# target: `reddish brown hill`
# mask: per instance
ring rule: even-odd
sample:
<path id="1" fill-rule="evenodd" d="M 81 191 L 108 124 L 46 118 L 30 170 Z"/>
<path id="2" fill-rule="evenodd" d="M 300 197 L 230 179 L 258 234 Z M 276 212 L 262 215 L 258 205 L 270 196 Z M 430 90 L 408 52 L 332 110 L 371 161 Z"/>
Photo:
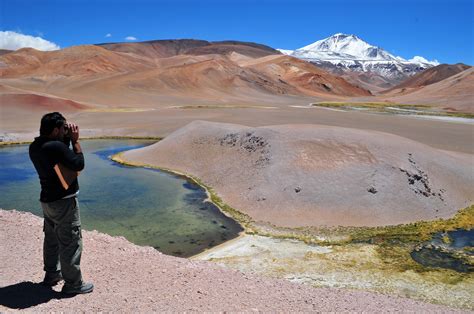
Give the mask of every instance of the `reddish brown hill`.
<path id="1" fill-rule="evenodd" d="M 371 95 L 367 91 L 352 85 L 343 79 L 334 76 L 306 62 L 288 56 L 269 56 L 257 59 L 247 58 L 236 58 L 235 54 L 229 56 L 215 55 L 193 56 L 180 55 L 175 57 L 158 59 L 156 63 L 157 67 L 149 70 L 109 77 L 83 85 L 80 89 L 87 94 L 106 90 L 113 93 L 119 93 L 127 91 L 127 97 L 134 93 L 143 93 L 159 95 L 184 96 L 200 99 L 237 99 L 246 100 L 266 98 L 270 95 L 322 96 L 343 96 L 347 95 L 360 96 Z"/>
<path id="2" fill-rule="evenodd" d="M 345 96 L 368 96 L 372 94 L 367 90 L 351 84 L 342 78 L 331 74 L 319 68 L 312 64 L 293 57 L 281 55 L 279 56 L 269 56 L 257 59 L 241 62 L 242 67 L 250 68 L 264 73 L 282 83 L 292 85 L 302 93 L 316 96 L 323 94 L 331 94 Z"/>
<path id="3" fill-rule="evenodd" d="M 184 54 L 194 55 L 217 54 L 228 54 L 232 52 L 236 52 L 251 57 L 260 57 L 272 54 L 281 54 L 280 52 L 270 47 L 263 45 L 254 43 L 234 41 L 230 41 L 210 42 L 202 40 L 183 39 L 177 40 L 159 40 L 134 43 L 121 43 L 99 44 L 99 46 L 112 51 L 128 53 L 144 56 L 150 58 L 158 58 L 169 57 Z"/>
<path id="4" fill-rule="evenodd" d="M 184 39 L 182 40 L 160 40 L 131 43 L 116 43 L 98 44 L 97 47 L 102 47 L 108 50 L 116 52 L 120 52 L 144 56 L 150 58 L 161 58 L 170 57 L 185 53 L 187 51 L 199 47 L 208 45 L 209 42 L 201 40 Z"/>
<path id="5" fill-rule="evenodd" d="M 199 55 L 208 54 L 229 54 L 235 52 L 247 56 L 254 58 L 264 57 L 270 55 L 282 55 L 279 51 L 264 45 L 253 43 L 242 42 L 236 41 L 223 41 L 221 42 L 213 42 L 209 45 L 205 46 L 197 47 L 188 51 L 187 54 Z"/>
<path id="6" fill-rule="evenodd" d="M 35 93 L 52 95 L 87 103 L 123 105 L 134 104 L 155 103 L 155 99 L 166 97 L 228 101 L 252 101 L 260 103 L 268 99 L 269 95 L 313 96 L 339 99 L 346 96 L 370 96 L 369 92 L 302 60 L 283 55 L 269 47 L 257 44 L 233 41 L 211 42 L 192 40 L 168 40 L 138 43 L 110 44 L 87 46 L 77 46 L 56 51 L 44 52 L 29 48 L 20 50 L 0 56 L 0 74 L 3 79 L 0 83 Z"/>
<path id="7" fill-rule="evenodd" d="M 8 53 L 13 52 L 13 50 L 1 49 L 0 50 L 0 55 L 3 55 Z"/>
<path id="8" fill-rule="evenodd" d="M 373 72 L 355 72 L 348 71 L 339 75 L 352 84 L 368 90 L 375 94 L 392 87 L 399 83 L 391 79 L 389 79 L 378 74 Z"/>
<path id="9" fill-rule="evenodd" d="M 455 75 L 449 77 L 441 81 L 419 88 L 413 92 L 401 95 L 390 95 L 392 96 L 389 100 L 400 103 L 410 103 L 435 105 L 442 108 L 453 111 L 459 111 L 471 113 L 474 113 L 474 92 L 473 88 L 474 84 L 474 68 L 471 67 Z"/>
<path id="10" fill-rule="evenodd" d="M 89 108 L 89 106 L 70 100 L 34 94 L 8 93 L 4 94 L 0 94 L 0 104 L 3 110 L 14 105 L 15 108 L 30 111 L 56 111 L 54 110 L 70 112 Z"/>
<path id="11" fill-rule="evenodd" d="M 409 93 L 417 90 L 417 88 L 430 85 L 441 81 L 459 73 L 470 68 L 470 66 L 460 63 L 452 65 L 448 64 L 442 64 L 428 69 L 411 77 L 404 81 L 402 83 L 383 92 L 383 94 L 392 93 L 390 94 L 401 93 L 399 94 Z"/>
<path id="12" fill-rule="evenodd" d="M 97 46 L 86 45 L 84 46 L 77 46 L 55 51 L 39 51 L 32 48 L 25 48 L 0 56 L 0 62 L 6 65 L 0 69 L 0 76 L 5 78 L 40 75 L 51 75 L 74 76 L 106 73 L 121 72 L 144 69 L 152 65 L 151 61 L 149 61 L 124 54 L 116 53 Z"/>
<path id="13" fill-rule="evenodd" d="M 83 85 L 81 89 L 114 91 L 119 93 L 125 91 L 129 94 L 136 93 L 143 93 L 159 95 L 184 96 L 201 99 L 225 99 L 230 96 L 249 100 L 254 97 L 288 94 L 293 95 L 302 95 L 303 93 L 293 86 L 268 76 L 260 71 L 239 66 L 224 56 L 215 55 L 206 57 L 202 56 L 182 56 L 160 59 L 157 68 L 103 79 L 90 84 Z"/>

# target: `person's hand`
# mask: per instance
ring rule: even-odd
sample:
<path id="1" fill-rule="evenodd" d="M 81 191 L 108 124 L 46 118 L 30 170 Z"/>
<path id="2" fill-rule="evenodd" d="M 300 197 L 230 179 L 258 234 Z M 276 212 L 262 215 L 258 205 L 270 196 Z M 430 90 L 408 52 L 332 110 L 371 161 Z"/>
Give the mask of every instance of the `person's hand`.
<path id="1" fill-rule="evenodd" d="M 68 123 L 69 133 L 71 140 L 73 144 L 77 142 L 79 139 L 79 128 L 76 124 L 72 123 Z"/>

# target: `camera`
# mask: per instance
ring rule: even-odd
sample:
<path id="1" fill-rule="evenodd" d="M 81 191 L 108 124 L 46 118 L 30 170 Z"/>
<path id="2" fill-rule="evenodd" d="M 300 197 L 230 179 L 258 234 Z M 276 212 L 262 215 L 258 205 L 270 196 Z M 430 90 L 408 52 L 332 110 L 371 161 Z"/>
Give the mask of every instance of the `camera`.
<path id="1" fill-rule="evenodd" d="M 65 123 L 64 126 L 64 133 L 63 142 L 68 146 L 69 146 L 72 140 L 72 138 L 71 140 L 72 134 L 71 129 L 69 124 Z"/>
<path id="2" fill-rule="evenodd" d="M 71 135 L 71 131 L 69 126 L 70 125 L 66 123 L 65 125 L 64 123 L 65 136 L 70 137 Z"/>

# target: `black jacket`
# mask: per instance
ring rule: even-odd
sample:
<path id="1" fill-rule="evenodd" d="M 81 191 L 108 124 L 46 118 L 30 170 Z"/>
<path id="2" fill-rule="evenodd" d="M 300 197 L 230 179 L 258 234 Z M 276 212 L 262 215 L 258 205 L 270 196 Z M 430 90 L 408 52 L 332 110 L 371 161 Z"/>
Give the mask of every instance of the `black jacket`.
<path id="1" fill-rule="evenodd" d="M 30 144 L 29 149 L 30 158 L 34 165 L 39 176 L 41 187 L 40 202 L 52 202 L 79 191 L 79 187 L 77 179 L 69 186 L 68 190 L 65 190 L 62 186 L 53 168 L 57 163 L 61 163 L 68 168 L 75 171 L 81 171 L 84 167 L 84 158 L 82 153 L 76 153 L 72 150 L 63 142 L 57 140 L 53 140 L 42 136 L 35 138 L 34 142 Z"/>

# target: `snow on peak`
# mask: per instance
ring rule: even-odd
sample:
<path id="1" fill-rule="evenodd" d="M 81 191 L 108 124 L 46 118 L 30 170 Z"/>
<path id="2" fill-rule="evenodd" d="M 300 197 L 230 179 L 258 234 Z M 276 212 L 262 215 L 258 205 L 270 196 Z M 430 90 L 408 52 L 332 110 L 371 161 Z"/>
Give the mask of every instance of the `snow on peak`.
<path id="1" fill-rule="evenodd" d="M 393 55 L 381 48 L 370 44 L 355 35 L 342 33 L 338 33 L 331 36 L 313 43 L 293 51 L 290 50 L 278 49 L 281 53 L 311 62 L 328 69 L 334 69 L 361 72 L 374 72 L 388 78 L 395 78 L 406 77 L 417 73 L 425 69 L 440 64 L 437 60 L 429 61 L 422 57 L 416 56 L 409 60 Z"/>
<path id="2" fill-rule="evenodd" d="M 436 66 L 440 64 L 437 60 L 429 61 L 423 57 L 419 56 L 414 56 L 412 59 L 408 60 L 409 62 L 416 63 L 427 64 L 431 65 Z"/>
<path id="3" fill-rule="evenodd" d="M 293 50 L 281 49 L 275 49 L 281 52 L 282 54 L 286 55 L 290 55 L 294 52 Z"/>
<path id="4" fill-rule="evenodd" d="M 397 58 L 381 48 L 371 45 L 354 35 L 339 33 L 334 35 L 311 44 L 296 50 L 295 53 L 303 57 L 305 53 L 316 53 L 320 55 L 325 52 L 331 52 L 334 57 L 334 53 L 339 54 L 345 57 L 342 59 L 365 60 L 396 60 Z M 332 59 L 331 55 L 328 59 Z"/>

